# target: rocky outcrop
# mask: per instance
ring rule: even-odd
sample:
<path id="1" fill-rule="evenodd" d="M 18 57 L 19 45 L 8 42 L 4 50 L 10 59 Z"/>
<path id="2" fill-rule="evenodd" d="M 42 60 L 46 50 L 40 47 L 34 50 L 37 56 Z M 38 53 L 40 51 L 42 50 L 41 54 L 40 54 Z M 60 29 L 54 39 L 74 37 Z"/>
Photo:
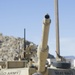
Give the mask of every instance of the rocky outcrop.
<path id="1" fill-rule="evenodd" d="M 14 58 L 22 54 L 23 54 L 24 50 L 24 38 L 16 37 L 18 38 L 11 36 L 4 36 L 1 32 L 0 35 L 0 60 L 6 61 L 7 60 L 14 60 Z M 29 48 L 29 50 L 31 49 L 31 53 L 33 49 L 34 51 L 37 47 L 34 43 L 27 41 L 26 42 L 26 48 L 27 52 L 26 50 L 27 53 Z M 29 52 L 30 52 L 30 51 L 29 51 Z"/>

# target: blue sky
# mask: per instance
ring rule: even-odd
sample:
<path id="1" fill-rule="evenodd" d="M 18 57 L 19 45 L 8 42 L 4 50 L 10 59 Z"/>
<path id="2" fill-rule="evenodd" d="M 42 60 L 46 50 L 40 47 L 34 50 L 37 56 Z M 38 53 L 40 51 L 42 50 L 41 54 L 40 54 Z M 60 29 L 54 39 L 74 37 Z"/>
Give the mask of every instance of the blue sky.
<path id="1" fill-rule="evenodd" d="M 54 0 L 0 0 L 0 33 L 4 33 L 2 34 L 5 35 L 19 37 L 23 37 L 24 33 L 23 35 L 23 29 L 26 28 L 26 39 L 33 42 L 37 44 L 39 44 L 41 40 L 42 28 L 42 23 L 44 16 L 44 15 L 48 13 L 50 15 L 51 19 L 51 23 L 49 35 L 49 39 L 48 44 L 50 49 L 49 52 L 54 55 L 55 55 L 55 22 L 54 17 L 55 19 L 54 12 Z M 61 55 L 65 56 L 70 55 L 74 55 L 75 57 L 75 32 L 74 34 L 75 30 L 75 0 L 59 0 L 59 19 L 60 35 L 60 45 Z"/>

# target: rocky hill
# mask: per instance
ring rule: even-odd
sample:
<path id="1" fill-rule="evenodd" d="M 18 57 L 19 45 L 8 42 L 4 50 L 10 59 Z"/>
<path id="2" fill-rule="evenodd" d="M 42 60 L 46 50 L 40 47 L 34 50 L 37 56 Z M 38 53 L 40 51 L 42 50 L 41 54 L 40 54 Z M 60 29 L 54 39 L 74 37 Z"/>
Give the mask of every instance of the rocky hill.
<path id="1" fill-rule="evenodd" d="M 24 53 L 24 38 L 16 37 L 18 38 L 11 36 L 4 36 L 1 32 L 0 35 L 0 60 L 6 61 L 7 60 L 14 60 L 14 58 L 18 56 L 23 54 Z M 37 46 L 33 43 L 28 41 L 26 41 L 25 40 L 26 44 L 27 51 L 29 47 L 30 48 L 33 50 L 36 49 Z"/>

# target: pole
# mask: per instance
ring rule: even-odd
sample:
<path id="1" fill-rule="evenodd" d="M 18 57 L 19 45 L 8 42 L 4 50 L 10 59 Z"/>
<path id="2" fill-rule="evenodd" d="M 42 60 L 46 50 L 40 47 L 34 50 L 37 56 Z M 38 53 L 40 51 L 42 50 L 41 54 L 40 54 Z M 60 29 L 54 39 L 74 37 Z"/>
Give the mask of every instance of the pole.
<path id="1" fill-rule="evenodd" d="M 55 19 L 56 31 L 56 51 L 60 56 L 60 47 L 59 34 L 59 20 L 58 7 L 58 0 L 54 0 L 55 2 L 54 1 L 55 5 L 54 3 L 55 7 Z M 58 58 L 58 56 L 56 55 L 57 60 Z"/>
<path id="2" fill-rule="evenodd" d="M 26 35 L 26 29 L 24 27 L 24 57 L 25 59 L 25 55 L 26 45 L 26 37 L 25 39 Z"/>

